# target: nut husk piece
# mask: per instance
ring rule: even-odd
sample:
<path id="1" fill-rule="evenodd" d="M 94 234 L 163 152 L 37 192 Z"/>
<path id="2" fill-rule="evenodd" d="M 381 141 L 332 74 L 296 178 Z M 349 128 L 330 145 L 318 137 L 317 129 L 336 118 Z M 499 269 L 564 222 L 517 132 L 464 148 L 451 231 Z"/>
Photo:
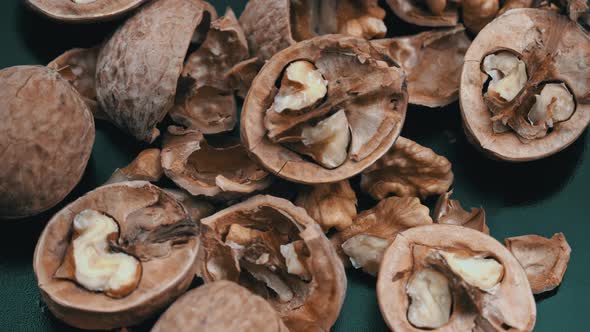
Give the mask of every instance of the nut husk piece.
<path id="1" fill-rule="evenodd" d="M 507 247 L 521 264 L 525 270 L 532 290 L 534 294 L 539 294 L 547 291 L 551 291 L 561 284 L 570 258 L 571 249 L 565 238 L 564 233 L 556 233 L 550 239 L 536 235 L 526 235 L 504 239 Z"/>
<path id="2" fill-rule="evenodd" d="M 558 152 L 570 145 L 582 134 L 590 121 L 590 65 L 586 60 L 590 55 L 590 39 L 577 24 L 552 11 L 528 8 L 511 10 L 488 24 L 478 35 L 472 43 L 466 54 L 461 80 L 460 99 L 461 112 L 465 131 L 471 142 L 493 158 L 516 162 L 540 159 Z M 510 104 L 515 107 L 539 81 L 563 81 L 574 97 L 576 108 L 573 114 L 568 120 L 556 123 L 551 131 L 543 137 L 523 141 L 519 135 L 511 130 L 501 133 L 495 133 L 492 127 L 492 114 L 485 101 L 482 92 L 488 77 L 481 69 L 481 63 L 486 56 L 501 50 L 507 50 L 521 56 L 521 60 L 525 62 L 529 78 L 523 91 Z M 532 127 L 521 114 L 516 114 L 510 119 L 525 129 Z M 540 28 L 548 26 L 554 27 L 550 29 Z"/>
<path id="3" fill-rule="evenodd" d="M 35 252 L 33 265 L 42 297 L 50 310 L 56 317 L 70 325 L 84 329 L 98 329 L 105 330 L 138 324 L 161 310 L 187 289 L 193 279 L 196 267 L 194 263 L 198 250 L 198 224 L 191 221 L 186 209 L 171 196 L 155 186 L 143 181 L 133 181 L 102 186 L 88 193 L 75 201 L 56 214 L 49 222 L 40 237 Z M 77 214 L 86 209 L 93 209 L 111 217 L 119 224 L 120 236 L 112 244 L 114 251 L 122 251 L 140 259 L 143 271 L 139 285 L 132 293 L 123 298 L 115 299 L 100 293 L 90 292 L 68 280 L 56 278 L 55 274 L 67 252 L 71 236 L 73 219 Z"/>
<path id="4" fill-rule="evenodd" d="M 92 22 L 110 20 L 120 16 L 136 8 L 147 0 L 114 0 L 106 1 L 98 0 L 84 4 L 78 4 L 71 0 L 26 0 L 26 3 L 32 8 L 38 12 L 56 20 L 75 23 L 80 22 Z"/>
<path id="5" fill-rule="evenodd" d="M 448 4 L 440 14 L 436 14 L 418 4 L 417 5 L 418 0 L 387 0 L 387 3 L 396 16 L 407 22 L 420 26 L 435 27 L 448 27 L 457 25 L 459 16 L 458 9 L 455 3 Z"/>
<path id="6" fill-rule="evenodd" d="M 325 236 L 318 224 L 313 221 L 302 208 L 297 207 L 287 200 L 270 196 L 255 196 L 202 220 L 202 244 L 197 262 L 202 277 L 206 283 L 221 279 L 225 279 L 237 282 L 254 292 L 266 298 L 279 313 L 288 328 L 292 331 L 329 330 L 338 317 L 346 291 L 346 279 L 343 266 L 329 241 Z M 309 273 L 309 280 L 303 280 L 296 276 L 286 272 L 284 259 L 277 255 L 278 246 L 287 242 L 299 245 L 302 256 L 299 257 Z M 235 229 L 248 230 L 249 234 L 256 236 L 256 240 L 244 248 L 231 241 L 226 241 L 226 236 Z M 276 292 L 287 293 L 290 297 L 282 300 Z M 251 259 L 259 257 L 267 257 L 264 261 Z M 274 287 L 272 291 L 267 287 Z"/>
<path id="7" fill-rule="evenodd" d="M 356 195 L 348 180 L 345 180 L 328 184 L 321 184 L 310 186 L 301 187 L 295 201 L 296 205 L 304 208 L 307 212 L 322 228 L 326 232 L 333 227 L 339 230 L 343 230 L 353 224 L 353 219 L 357 214 L 357 200 Z"/>
<path id="8" fill-rule="evenodd" d="M 434 151 L 411 140 L 400 136 L 390 150 L 375 163 L 362 172 L 361 189 L 377 200 L 381 200 L 391 194 L 404 197 L 417 196 L 423 199 L 429 196 L 447 192 L 453 181 L 454 176 L 448 159 L 435 153 Z"/>
<path id="9" fill-rule="evenodd" d="M 241 132 L 242 142 L 256 160 L 272 173 L 292 181 L 309 184 L 336 182 L 357 174 L 380 158 L 391 146 L 399 134 L 405 118 L 408 98 L 403 71 L 389 58 L 380 53 L 366 41 L 358 38 L 335 35 L 326 35 L 298 43 L 278 53 L 267 62 L 255 79 L 244 103 L 241 122 Z M 305 122 L 326 116 L 329 112 L 342 109 L 345 111 L 351 132 L 350 144 L 347 157 L 343 164 L 333 169 L 327 169 L 316 163 L 305 159 L 299 154 L 278 143 L 273 142 L 269 137 L 279 139 Z M 302 58 L 312 62 L 328 83 L 327 96 L 314 108 L 300 115 L 274 112 L 267 112 L 273 101 L 276 83 L 289 63 Z"/>
<path id="10" fill-rule="evenodd" d="M 415 260 L 415 253 L 418 249 L 466 252 L 470 254 L 487 255 L 503 265 L 504 274 L 500 282 L 487 292 L 474 288 L 464 289 L 465 282 L 454 282 L 453 293 L 454 297 L 452 313 L 449 322 L 434 331 L 532 331 L 535 323 L 536 315 L 536 306 L 525 272 L 513 255 L 503 246 L 493 238 L 480 232 L 462 226 L 433 224 L 409 229 L 399 234 L 385 253 L 379 274 L 377 285 L 377 293 L 381 312 L 389 328 L 394 331 L 424 331 L 415 327 L 408 321 L 407 312 L 410 303 L 406 290 L 406 286 L 414 271 L 430 266 L 426 259 Z"/>
<path id="11" fill-rule="evenodd" d="M 489 235 L 490 231 L 486 223 L 485 210 L 482 208 L 472 208 L 469 212 L 463 209 L 459 201 L 450 198 L 453 192 L 452 190 L 439 196 L 433 212 L 433 220 L 435 223 L 442 224 L 458 225 L 474 229 Z"/>
<path id="12" fill-rule="evenodd" d="M 232 67 L 249 56 L 247 43 L 243 32 L 232 10 L 228 8 L 224 16 L 213 21 L 204 41 L 199 48 L 188 56 L 179 82 L 179 87 L 174 106 L 169 113 L 172 119 L 176 122 L 191 129 L 196 129 L 205 134 L 213 134 L 233 130 L 237 120 L 237 107 L 233 90 L 226 78 L 225 73 L 232 69 Z"/>
<path id="13" fill-rule="evenodd" d="M 288 330 L 277 313 L 268 302 L 236 283 L 221 280 L 201 286 L 188 292 L 171 305 L 159 319 L 151 331 L 156 332 L 181 331 L 202 331 L 215 332 L 238 331 L 287 332 Z"/>
<path id="14" fill-rule="evenodd" d="M 143 181 L 155 182 L 159 181 L 163 174 L 163 171 L 161 163 L 160 150 L 156 148 L 152 148 L 141 151 L 139 155 L 128 165 L 120 169 L 116 169 L 109 179 L 106 183 L 107 184 L 119 182 L 140 180 Z"/>
<path id="15" fill-rule="evenodd" d="M 447 29 L 426 31 L 412 36 L 374 40 L 372 44 L 399 63 L 406 70 L 409 98 L 409 103 L 431 107 L 440 107 L 450 104 L 458 99 L 460 78 L 465 53 L 471 42 L 467 35 L 463 25 Z"/>
<path id="16" fill-rule="evenodd" d="M 95 137 L 95 127 L 92 115 L 83 99 L 68 82 L 55 71 L 41 66 L 16 66 L 0 70 L 0 115 L 3 119 L 0 124 L 0 155 L 5 163 L 0 169 L 0 218 L 17 218 L 35 215 L 48 209 L 61 202 L 80 180 L 88 163 Z"/>
<path id="17" fill-rule="evenodd" d="M 236 90 L 236 95 L 242 98 L 245 98 L 255 77 L 263 65 L 259 59 L 255 57 L 240 62 L 235 65 L 229 70 L 225 74 L 224 78 L 232 89 Z"/>
<path id="18" fill-rule="evenodd" d="M 272 183 L 272 177 L 249 157 L 247 152 L 238 140 L 228 136 L 212 138 L 214 144 L 210 144 L 198 130 L 186 130 L 179 127 L 169 127 L 168 133 L 165 137 L 162 150 L 162 166 L 166 175 L 178 185 L 193 195 L 198 196 L 214 197 L 220 199 L 229 199 L 245 195 L 267 188 Z"/>
<path id="19" fill-rule="evenodd" d="M 175 95 L 184 60 L 192 38 L 198 26 L 203 22 L 208 22 L 208 17 L 214 18 L 216 14 L 208 3 L 197 0 L 192 1 L 176 0 L 156 0 L 144 6 L 123 24 L 106 43 L 100 51 L 97 64 L 96 79 L 97 97 L 100 105 L 114 124 L 133 135 L 136 139 L 150 143 L 160 134 L 156 126 L 164 117 L 173 105 Z"/>

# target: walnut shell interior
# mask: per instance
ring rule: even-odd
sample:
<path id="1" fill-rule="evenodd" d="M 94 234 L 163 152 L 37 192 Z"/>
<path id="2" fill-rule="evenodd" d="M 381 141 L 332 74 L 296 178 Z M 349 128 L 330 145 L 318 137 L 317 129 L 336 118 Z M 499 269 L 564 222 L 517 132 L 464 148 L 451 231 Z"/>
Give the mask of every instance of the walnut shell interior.
<path id="1" fill-rule="evenodd" d="M 35 10 L 55 20 L 71 22 L 91 22 L 108 20 L 113 19 L 126 13 L 136 8 L 147 0 L 113 0 L 105 1 L 99 0 L 92 2 L 82 4 L 69 0 L 26 0 L 26 3 Z"/>

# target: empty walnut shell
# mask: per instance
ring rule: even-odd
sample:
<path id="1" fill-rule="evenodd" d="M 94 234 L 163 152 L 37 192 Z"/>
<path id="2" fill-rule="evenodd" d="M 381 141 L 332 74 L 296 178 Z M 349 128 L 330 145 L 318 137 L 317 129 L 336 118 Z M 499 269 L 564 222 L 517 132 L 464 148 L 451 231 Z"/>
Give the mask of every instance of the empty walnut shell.
<path id="1" fill-rule="evenodd" d="M 241 135 L 243 144 L 258 161 L 269 171 L 291 181 L 309 184 L 335 182 L 348 178 L 360 172 L 381 157 L 391 146 L 398 136 L 405 119 L 408 98 L 403 71 L 387 57 L 381 54 L 366 41 L 358 38 L 333 35 L 326 35 L 298 43 L 278 53 L 267 62 L 255 79 L 244 103 L 241 121 Z M 291 116 L 278 113 L 273 116 L 280 118 L 272 132 L 285 132 L 301 123 L 326 116 L 330 111 L 343 109 L 346 115 L 351 133 L 351 138 L 347 157 L 341 165 L 333 169 L 327 169 L 280 144 L 272 141 L 267 134 L 265 116 L 273 101 L 276 83 L 287 66 L 292 62 L 302 58 L 314 63 L 317 69 L 328 82 L 327 95 L 316 107 L 300 116 Z"/>
<path id="2" fill-rule="evenodd" d="M 3 165 L 0 169 L 0 218 L 16 218 L 34 215 L 53 207 L 64 199 L 81 179 L 90 156 L 95 136 L 94 119 L 83 99 L 66 80 L 53 70 L 39 66 L 17 66 L 0 70 L 0 115 L 2 119 L 0 126 L 0 155 L 3 159 Z"/>
<path id="3" fill-rule="evenodd" d="M 56 317 L 70 325 L 84 329 L 111 329 L 138 324 L 161 310 L 187 289 L 193 279 L 195 272 L 194 262 L 198 251 L 198 224 L 192 221 L 186 209 L 171 196 L 148 182 L 137 181 L 118 183 L 97 188 L 78 199 L 59 212 L 49 221 L 38 242 L 35 252 L 33 265 L 42 297 L 50 310 Z M 58 279 L 54 275 L 62 263 L 70 242 L 73 220 L 77 214 L 86 209 L 93 209 L 111 217 L 119 224 L 120 236 L 115 242 L 116 250 L 132 255 L 140 259 L 143 271 L 138 287 L 126 297 L 116 299 L 101 293 L 91 292 L 69 280 Z"/>
<path id="4" fill-rule="evenodd" d="M 248 156 L 247 152 L 241 144 L 239 139 L 227 136 L 214 138 L 210 138 L 211 142 L 207 142 L 200 132 L 192 130 L 184 130 L 177 127 L 170 127 L 163 144 L 162 155 L 162 164 L 165 174 L 179 186 L 195 196 L 199 195 L 224 199 L 234 198 L 267 188 L 271 183 L 272 177 Z"/>
<path id="5" fill-rule="evenodd" d="M 457 4 L 451 2 L 438 14 L 434 13 L 428 9 L 421 3 L 417 0 L 387 0 L 387 3 L 395 14 L 403 20 L 410 23 L 421 26 L 436 27 L 454 26 L 457 25 L 459 16 Z"/>
<path id="6" fill-rule="evenodd" d="M 287 332 L 288 330 L 277 313 L 267 301 L 235 283 L 221 280 L 204 285 L 185 294 L 172 305 L 167 310 L 159 319 L 151 331 L 156 332 L 181 331 L 202 331 L 215 332 L 238 331 Z"/>
<path id="7" fill-rule="evenodd" d="M 111 0 L 109 1 L 97 0 L 85 3 L 77 3 L 73 0 L 26 0 L 26 3 L 35 10 L 53 19 L 62 21 L 75 22 L 89 22 L 102 21 L 112 19 L 122 15 L 136 8 L 147 0 Z"/>
<path id="8" fill-rule="evenodd" d="M 237 282 L 267 299 L 278 312 L 290 331 L 329 330 L 338 317 L 346 291 L 346 279 L 343 266 L 333 248 L 319 226 L 307 214 L 304 210 L 283 199 L 270 196 L 256 196 L 230 207 L 202 220 L 201 246 L 198 261 L 200 274 L 206 282 L 225 279 Z M 307 272 L 305 277 L 291 273 L 289 261 L 285 261 L 284 248 L 286 244 L 294 245 L 301 268 Z M 244 234 L 241 239 L 247 239 L 247 243 L 237 240 L 233 230 L 241 230 Z"/>
<path id="9" fill-rule="evenodd" d="M 499 17 L 486 26 L 477 36 L 466 53 L 461 81 L 460 96 L 461 113 L 466 134 L 472 143 L 492 157 L 514 162 L 540 159 L 558 152 L 573 143 L 584 131 L 590 121 L 590 64 L 586 60 L 590 55 L 590 37 L 576 24 L 564 16 L 552 11 L 535 9 L 514 9 Z M 552 131 L 548 131 L 545 136 L 524 141 L 515 131 L 495 132 L 493 128 L 492 113 L 484 100 L 483 92 L 488 76 L 482 70 L 482 62 L 485 57 L 501 50 L 506 50 L 518 56 L 526 65 L 527 73 L 529 78 L 525 86 L 511 103 L 511 107 L 519 106 L 523 98 L 538 86 L 546 82 L 563 82 L 575 99 L 575 110 L 569 119 L 554 124 Z M 525 116 L 517 113 L 510 119 L 525 127 L 530 125 Z"/>
<path id="10" fill-rule="evenodd" d="M 413 271 L 430 266 L 426 260 L 414 261 L 415 248 L 420 247 L 437 251 L 460 251 L 492 258 L 503 266 L 503 277 L 491 290 L 469 289 L 461 290 L 455 285 L 453 292 L 453 305 L 449 322 L 432 331 L 532 331 L 536 317 L 536 306 L 525 272 L 513 255 L 501 244 L 491 237 L 480 232 L 462 226 L 433 224 L 409 229 L 399 234 L 385 253 L 378 278 L 377 291 L 380 309 L 385 321 L 392 331 L 424 331 L 413 326 L 408 320 L 409 297 L 406 292 L 406 287 Z"/>
<path id="11" fill-rule="evenodd" d="M 173 105 L 177 84 L 192 37 L 201 22 L 208 23 L 208 19 L 217 15 L 208 3 L 202 1 L 158 0 L 145 5 L 119 28 L 101 50 L 98 59 L 96 73 L 96 87 L 99 104 L 112 122 L 139 140 L 151 142 L 160 134 L 156 127 Z"/>

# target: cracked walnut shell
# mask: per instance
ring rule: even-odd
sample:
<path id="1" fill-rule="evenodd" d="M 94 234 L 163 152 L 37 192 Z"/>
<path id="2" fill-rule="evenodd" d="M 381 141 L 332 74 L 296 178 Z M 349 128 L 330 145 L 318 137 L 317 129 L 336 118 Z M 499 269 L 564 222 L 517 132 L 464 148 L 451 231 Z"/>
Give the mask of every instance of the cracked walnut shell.
<path id="1" fill-rule="evenodd" d="M 486 223 L 485 209 L 481 208 L 472 208 L 469 212 L 463 209 L 459 201 L 450 198 L 453 191 L 452 190 L 441 195 L 437 201 L 433 213 L 433 220 L 435 223 L 442 224 L 458 225 L 474 229 L 489 235 L 490 231 Z"/>
<path id="2" fill-rule="evenodd" d="M 111 0 L 107 1 L 101 0 L 26 0 L 26 3 L 35 10 L 55 20 L 71 22 L 75 23 L 80 22 L 92 22 L 110 20 L 120 16 L 136 8 L 147 0 Z"/>

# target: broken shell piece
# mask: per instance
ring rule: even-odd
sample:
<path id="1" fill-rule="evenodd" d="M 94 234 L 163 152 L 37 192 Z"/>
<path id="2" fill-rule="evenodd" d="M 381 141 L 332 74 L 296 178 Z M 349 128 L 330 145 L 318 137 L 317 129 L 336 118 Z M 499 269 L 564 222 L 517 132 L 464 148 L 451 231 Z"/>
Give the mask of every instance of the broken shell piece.
<path id="1" fill-rule="evenodd" d="M 91 22 L 111 20 L 124 14 L 136 8 L 147 0 L 120 0 L 110 1 L 88 0 L 26 0 L 26 3 L 35 10 L 55 20 L 70 22 Z"/>
<path id="2" fill-rule="evenodd" d="M 236 91 L 238 97 L 245 98 L 254 78 L 262 67 L 263 64 L 260 62 L 258 58 L 251 58 L 240 62 L 235 65 L 225 73 L 224 78 L 228 83 L 231 88 Z"/>
<path id="3" fill-rule="evenodd" d="M 343 164 L 347 158 L 348 148 L 350 140 L 350 136 L 349 125 L 344 110 L 340 110 L 329 117 L 319 122 L 314 126 L 305 126 L 302 128 L 301 141 L 304 147 L 294 148 L 305 154 L 310 156 L 321 165 L 330 169 L 335 168 Z"/>
<path id="4" fill-rule="evenodd" d="M 500 331 L 504 330 L 517 331 L 532 331 L 535 323 L 536 315 L 535 302 L 525 272 L 513 255 L 503 246 L 493 238 L 480 232 L 460 226 L 435 224 L 411 228 L 399 234 L 384 254 L 377 283 L 377 293 L 381 312 L 389 328 L 394 331 L 417 331 L 410 321 L 408 316 L 411 298 L 407 291 L 412 277 L 425 268 L 433 268 L 445 275 L 448 280 L 453 299 L 448 322 L 434 331 Z M 472 269 L 463 269 L 453 260 L 459 258 L 463 263 L 473 262 L 491 266 L 492 275 L 466 272 Z M 483 286 L 487 287 L 494 284 L 492 290 L 484 291 L 474 285 Z M 485 261 L 489 257 L 493 257 L 494 262 Z M 482 279 L 489 278 L 489 282 L 481 283 Z M 445 257 L 451 260 L 445 262 Z"/>
<path id="5" fill-rule="evenodd" d="M 163 174 L 163 171 L 161 163 L 160 150 L 155 148 L 142 150 L 139 155 L 128 165 L 125 167 L 120 169 L 116 169 L 109 179 L 106 183 L 107 184 L 119 182 L 140 180 L 145 181 L 155 182 L 159 181 Z"/>
<path id="6" fill-rule="evenodd" d="M 127 296 L 136 289 L 140 281 L 142 269 L 141 265 L 137 259 L 125 253 L 112 252 L 109 246 L 109 241 L 118 238 L 118 225 L 113 219 L 95 210 L 84 210 L 74 217 L 72 242 L 62 265 L 56 272 L 55 277 L 73 280 L 90 291 L 103 292 L 108 296 L 116 298 Z"/>
<path id="7" fill-rule="evenodd" d="M 158 0 L 145 5 L 122 25 L 105 44 L 101 50 L 97 61 L 96 76 L 97 98 L 100 106 L 108 115 L 109 119 L 120 128 L 133 135 L 136 139 L 152 143 L 160 134 L 156 126 L 172 108 L 183 63 L 194 33 L 200 24 L 208 24 L 210 18 L 215 18 L 216 14 L 211 6 L 204 1 Z"/>
<path id="8" fill-rule="evenodd" d="M 316 330 L 329 330 L 338 317 L 344 298 L 346 286 L 346 279 L 342 265 L 329 241 L 315 222 L 302 209 L 283 199 L 270 196 L 255 196 L 202 220 L 201 249 L 197 263 L 202 277 L 206 283 L 221 279 L 225 279 L 237 282 L 266 299 L 279 313 L 286 325 L 293 331 Z M 268 254 L 268 259 L 258 262 L 248 257 L 261 257 L 264 253 Z M 234 234 L 228 242 L 229 234 L 233 229 Z"/>
<path id="9" fill-rule="evenodd" d="M 494 158 L 517 162 L 540 159 L 556 153 L 573 143 L 581 134 L 590 122 L 589 102 L 590 90 L 590 65 L 584 61 L 590 56 L 590 41 L 584 31 L 574 22 L 556 12 L 549 10 L 523 8 L 508 11 L 491 22 L 479 33 L 467 51 L 461 79 L 460 100 L 463 123 L 470 142 Z M 545 121 L 529 121 L 529 114 L 543 88 L 548 84 L 564 84 L 575 104 L 574 112 L 564 121 L 554 123 L 551 131 Z M 571 102 L 565 91 L 561 90 L 564 102 L 563 118 L 571 113 Z M 531 120 L 543 118 L 543 112 L 532 111 Z M 486 70 L 493 79 L 486 89 L 487 79 Z M 555 27 L 551 29 L 538 28 L 547 26 Z"/>
<path id="10" fill-rule="evenodd" d="M 133 181 L 102 186 L 86 194 L 63 209 L 50 220 L 37 243 L 33 265 L 42 297 L 50 310 L 56 317 L 70 325 L 84 329 L 101 329 L 106 330 L 138 324 L 160 311 L 188 288 L 195 275 L 199 228 L 197 223 L 192 221 L 186 209 L 171 196 L 155 186 L 143 181 Z M 141 260 L 141 278 L 136 288 L 125 297 L 115 298 L 107 296 L 103 293 L 92 292 L 71 281 L 62 279 L 56 273 L 67 261 L 70 239 L 76 225 L 76 217 L 86 210 L 99 211 L 105 220 L 114 220 L 118 225 L 118 237 L 108 237 L 108 247 L 110 251 L 133 256 Z M 110 266 L 94 265 L 102 271 Z M 77 245 L 74 239 L 74 255 Z"/>
<path id="11" fill-rule="evenodd" d="M 382 258 L 385 251 L 391 242 L 389 239 L 385 239 L 375 236 L 364 234 L 358 234 L 345 241 L 341 246 L 343 252 L 348 256 L 353 267 L 357 269 L 361 268 L 366 272 L 374 276 L 377 275 Z"/>
<path id="12" fill-rule="evenodd" d="M 292 181 L 309 184 L 337 182 L 358 173 L 375 161 L 388 149 L 398 135 L 404 120 L 407 103 L 407 93 L 405 89 L 403 71 L 388 57 L 380 53 L 365 40 L 351 37 L 328 35 L 301 42 L 282 51 L 269 60 L 254 81 L 245 102 L 242 113 L 241 132 L 242 141 L 255 159 L 271 172 Z M 328 83 L 327 94 L 319 104 L 304 112 L 269 112 L 274 96 L 275 84 L 290 64 L 302 57 L 314 65 Z M 338 158 L 318 156 L 313 145 L 306 147 L 305 142 L 311 143 L 324 136 L 327 125 L 312 126 L 322 122 L 325 118 L 341 124 L 337 128 L 344 128 L 345 119 L 350 129 L 350 139 L 344 130 L 338 130 Z M 318 162 L 308 160 L 302 154 L 311 154 Z M 348 154 L 341 164 L 342 152 L 346 149 Z M 308 137 L 301 143 L 303 133 Z M 344 144 L 349 138 L 350 142 L 348 147 Z"/>
<path id="13" fill-rule="evenodd" d="M 152 332 L 185 331 L 201 330 L 211 332 L 241 331 L 284 332 L 288 331 L 278 314 L 264 299 L 235 283 L 227 281 L 217 281 L 199 287 L 188 292 L 170 306 L 153 327 Z"/>
<path id="14" fill-rule="evenodd" d="M 452 297 L 449 282 L 445 275 L 431 268 L 425 268 L 414 274 L 408 282 L 406 288 L 407 293 L 410 298 L 410 303 L 408 309 L 408 321 L 414 326 L 420 328 L 437 329 L 447 324 L 451 315 Z"/>
<path id="15" fill-rule="evenodd" d="M 207 217 L 211 215 L 215 212 L 215 208 L 207 201 L 198 199 L 183 190 L 177 189 L 162 189 L 167 193 L 176 199 L 187 211 L 192 221 L 196 223 L 200 222 L 201 219 Z"/>
<path id="16" fill-rule="evenodd" d="M 505 241 L 507 247 L 521 264 L 525 270 L 533 292 L 535 294 L 539 294 L 547 291 L 551 291 L 561 284 L 564 275 L 570 258 L 571 249 L 562 232 L 553 235 L 550 239 L 536 235 L 530 235 L 508 238 Z"/>
<path id="17" fill-rule="evenodd" d="M 378 161 L 363 171 L 361 181 L 361 189 L 370 194 L 374 199 L 380 200 L 391 194 L 404 197 L 411 196 L 418 196 L 423 199 L 431 195 L 446 193 L 453 181 L 454 176 L 451 169 L 451 163 L 445 157 L 438 155 L 432 150 L 403 137 L 398 137 L 392 148 Z"/>
<path id="18" fill-rule="evenodd" d="M 474 229 L 489 235 L 490 231 L 486 223 L 485 210 L 482 208 L 472 208 L 469 212 L 463 209 L 459 201 L 450 198 L 452 191 L 450 191 L 441 195 L 437 201 L 433 214 L 433 221 L 436 223 L 443 224 L 458 225 Z"/>
<path id="19" fill-rule="evenodd" d="M 494 19 L 498 15 L 500 3 L 499 0 L 462 0 L 461 4 L 463 21 L 466 27 L 472 32 L 476 34 L 480 32 L 482 28 Z"/>
<path id="20" fill-rule="evenodd" d="M 466 34 L 463 25 L 449 29 L 428 31 L 412 36 L 375 40 L 370 43 L 399 63 L 406 70 L 409 98 L 409 103 L 414 104 L 431 107 L 441 107 L 449 104 L 458 99 L 461 70 L 463 66 L 464 55 L 471 42 Z"/>
<path id="21" fill-rule="evenodd" d="M 489 291 L 499 283 L 503 276 L 503 266 L 494 259 L 493 258 L 473 257 L 463 257 L 455 253 L 442 251 L 440 253 L 452 271 L 458 275 L 463 280 L 470 285 L 478 288 L 484 291 Z"/>
<path id="22" fill-rule="evenodd" d="M 387 3 L 396 16 L 407 22 L 420 26 L 437 27 L 448 27 L 457 25 L 458 21 L 458 9 L 457 2 L 453 1 L 445 1 L 427 0 L 425 4 L 418 0 L 387 0 Z"/>
<path id="23" fill-rule="evenodd" d="M 307 212 L 322 228 L 326 232 L 333 227 L 339 230 L 342 230 L 352 225 L 353 219 L 357 214 L 357 200 L 356 195 L 348 180 L 341 181 L 329 184 L 321 184 L 302 187 L 295 201 L 296 205 L 304 208 Z"/>
<path id="24" fill-rule="evenodd" d="M 178 127 L 170 127 L 164 140 L 162 152 L 162 166 L 166 175 L 178 185 L 193 195 L 228 199 L 237 197 L 267 188 L 272 180 L 271 176 L 250 159 L 247 153 L 238 140 L 228 136 L 211 138 L 211 143 L 207 142 L 200 132 L 193 130 L 185 130 Z"/>
<path id="25" fill-rule="evenodd" d="M 326 95 L 328 82 L 323 78 L 321 73 L 317 70 L 313 64 L 307 61 L 301 60 L 289 64 L 286 69 L 278 92 L 274 98 L 274 101 L 269 110 L 280 113 L 286 110 L 300 110 L 312 106 Z"/>

